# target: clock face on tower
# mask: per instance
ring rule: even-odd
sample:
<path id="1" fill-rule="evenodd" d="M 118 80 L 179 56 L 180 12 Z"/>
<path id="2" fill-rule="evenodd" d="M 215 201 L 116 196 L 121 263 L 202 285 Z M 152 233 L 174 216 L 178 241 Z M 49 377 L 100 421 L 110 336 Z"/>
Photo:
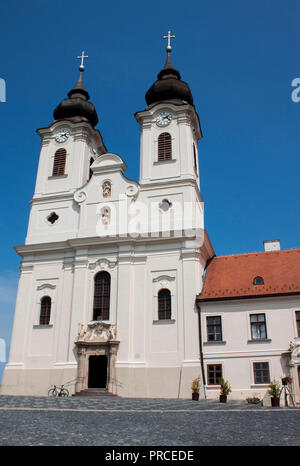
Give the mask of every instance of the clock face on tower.
<path id="1" fill-rule="evenodd" d="M 156 123 L 157 125 L 162 127 L 166 126 L 171 122 L 172 118 L 172 114 L 168 112 L 162 112 L 160 113 L 159 113 L 156 119 Z"/>
<path id="2" fill-rule="evenodd" d="M 61 130 L 55 137 L 56 142 L 57 142 L 61 143 L 66 141 L 68 139 L 69 135 L 69 131 L 65 129 L 63 130 Z"/>

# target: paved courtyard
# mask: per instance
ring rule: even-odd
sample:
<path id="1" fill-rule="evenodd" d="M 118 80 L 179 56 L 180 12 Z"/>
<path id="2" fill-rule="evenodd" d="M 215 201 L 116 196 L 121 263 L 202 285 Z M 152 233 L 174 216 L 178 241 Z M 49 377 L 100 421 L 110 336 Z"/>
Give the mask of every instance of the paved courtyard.
<path id="1" fill-rule="evenodd" d="M 11 445 L 15 446 L 38 445 L 49 446 L 54 445 L 89 446 L 239 446 L 300 446 L 300 408 L 276 408 L 247 405 L 243 402 L 229 401 L 226 405 L 213 401 L 205 401 L 154 399 L 130 399 L 114 397 L 71 397 L 67 399 L 57 398 L 0 396 L 0 446 Z"/>

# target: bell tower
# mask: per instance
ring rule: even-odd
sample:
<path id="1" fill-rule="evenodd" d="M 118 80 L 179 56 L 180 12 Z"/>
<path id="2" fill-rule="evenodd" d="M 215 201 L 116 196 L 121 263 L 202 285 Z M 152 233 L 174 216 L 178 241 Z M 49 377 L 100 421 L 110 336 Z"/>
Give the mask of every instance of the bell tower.
<path id="1" fill-rule="evenodd" d="M 181 80 L 181 75 L 173 66 L 170 55 L 172 50 L 170 42 L 173 36 L 169 31 L 167 36 L 168 44 L 166 49 L 167 55 L 165 66 L 158 75 L 157 79 L 147 92 L 145 97 L 147 105 L 146 109 L 135 114 L 136 119 L 140 126 L 141 135 L 140 156 L 140 183 L 144 185 L 186 180 L 195 181 L 200 191 L 198 159 L 198 142 L 202 137 L 199 119 L 194 106 L 192 94 L 188 84 Z"/>
<path id="2" fill-rule="evenodd" d="M 98 156 L 107 151 L 99 131 L 94 128 L 98 122 L 97 112 L 83 83 L 83 75 L 84 69 L 83 60 L 88 57 L 82 52 L 81 58 L 80 72 L 78 81 L 68 94 L 68 98 L 64 99 L 53 111 L 54 121 L 47 127 L 36 130 L 41 138 L 41 149 L 36 181 L 35 191 L 31 203 L 31 209 L 26 244 L 48 242 L 50 234 L 52 240 L 59 241 L 75 237 L 77 233 L 79 212 L 74 207 L 73 200 L 74 192 L 88 182 L 91 176 L 90 166 Z"/>

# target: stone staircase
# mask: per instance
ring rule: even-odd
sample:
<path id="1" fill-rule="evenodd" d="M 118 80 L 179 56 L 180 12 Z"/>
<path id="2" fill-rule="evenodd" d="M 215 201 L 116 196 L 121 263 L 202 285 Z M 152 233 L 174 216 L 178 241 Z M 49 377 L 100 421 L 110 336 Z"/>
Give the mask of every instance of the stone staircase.
<path id="1" fill-rule="evenodd" d="M 109 393 L 106 389 L 96 388 L 87 388 L 89 389 L 82 390 L 79 392 L 77 392 L 71 396 L 81 396 L 90 397 L 109 396 L 118 396 L 114 394 L 110 392 Z"/>

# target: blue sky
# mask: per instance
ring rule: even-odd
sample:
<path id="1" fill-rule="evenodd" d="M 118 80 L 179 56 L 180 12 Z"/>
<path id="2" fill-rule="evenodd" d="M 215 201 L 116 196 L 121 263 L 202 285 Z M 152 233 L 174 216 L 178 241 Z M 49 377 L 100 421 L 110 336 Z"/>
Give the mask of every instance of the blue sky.
<path id="1" fill-rule="evenodd" d="M 75 59 L 84 49 L 88 55 L 84 82 L 98 113 L 100 130 L 109 151 L 119 154 L 128 165 L 127 177 L 137 180 L 139 171 L 139 129 L 133 113 L 146 107 L 144 96 L 165 62 L 165 41 L 161 38 L 170 28 L 175 34 L 172 56 L 173 65 L 190 85 L 204 136 L 199 145 L 199 156 L 201 188 L 206 210 L 205 224 L 216 253 L 220 255 L 263 250 L 262 240 L 280 239 L 282 249 L 300 247 L 299 192 L 300 103 L 291 101 L 292 79 L 300 77 L 299 32 L 300 3 L 295 0 L 227 0 L 151 1 L 135 0 L 107 2 L 101 1 L 54 0 L 32 1 L 11 0 L 1 4 L 1 40 L 0 77 L 6 80 L 8 102 L 0 104 L 0 131 L 2 207 L 0 237 L 1 251 L 0 274 L 0 336 L 9 344 L 20 261 L 12 246 L 24 244 L 40 149 L 40 141 L 35 129 L 51 124 L 53 110 L 77 81 L 79 61 Z"/>

